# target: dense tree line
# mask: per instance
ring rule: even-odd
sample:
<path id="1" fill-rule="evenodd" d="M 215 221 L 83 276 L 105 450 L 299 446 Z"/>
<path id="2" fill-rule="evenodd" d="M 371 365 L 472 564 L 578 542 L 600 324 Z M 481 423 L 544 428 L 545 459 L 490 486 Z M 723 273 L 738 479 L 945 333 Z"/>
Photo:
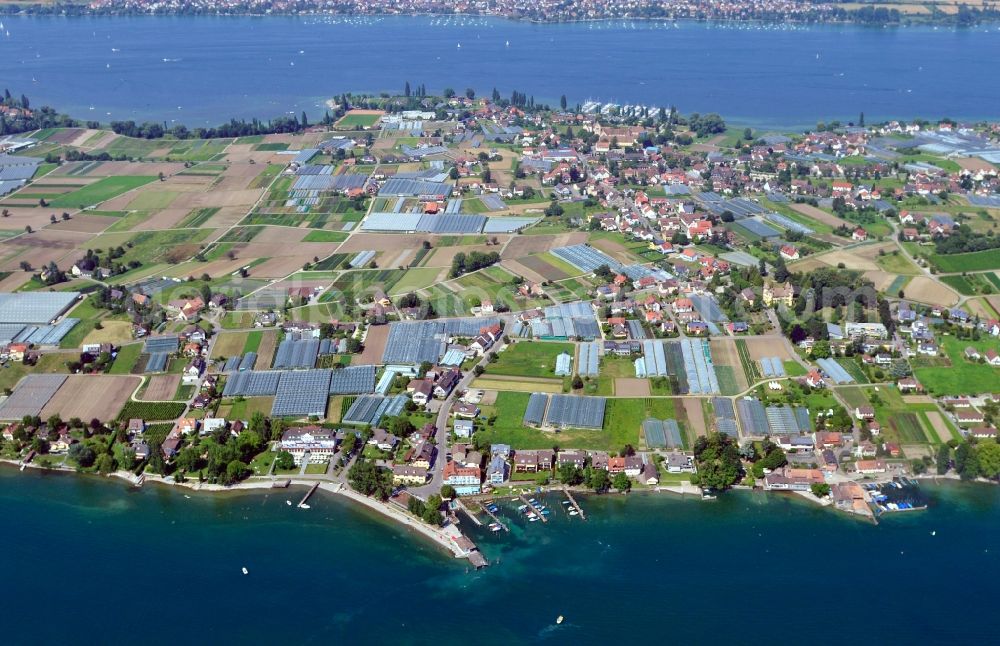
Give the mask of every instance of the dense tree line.
<path id="1" fill-rule="evenodd" d="M 449 274 L 449 278 L 455 278 L 469 272 L 484 268 L 496 263 L 501 259 L 498 252 L 490 252 L 486 253 L 477 251 L 473 251 L 467 254 L 463 253 L 459 253 L 455 255 Z"/>
<path id="2" fill-rule="evenodd" d="M 168 135 L 177 139 L 197 139 L 228 138 L 281 133 L 293 133 L 302 131 L 309 124 L 304 113 L 301 118 L 294 116 L 283 116 L 265 122 L 255 119 L 249 121 L 232 119 L 229 123 L 210 128 L 195 128 L 191 130 L 181 123 L 168 129 L 162 124 L 155 122 L 145 122 L 139 125 L 134 121 L 112 121 L 109 126 L 117 134 L 130 137 L 148 139 L 157 139 Z"/>

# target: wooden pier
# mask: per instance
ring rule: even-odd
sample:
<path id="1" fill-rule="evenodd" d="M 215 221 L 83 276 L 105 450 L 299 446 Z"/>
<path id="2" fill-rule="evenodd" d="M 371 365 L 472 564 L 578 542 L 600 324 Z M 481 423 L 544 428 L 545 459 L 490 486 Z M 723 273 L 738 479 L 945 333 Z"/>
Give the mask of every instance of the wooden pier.
<path id="1" fill-rule="evenodd" d="M 549 521 L 544 514 L 543 514 L 534 507 L 526 496 L 522 494 L 519 494 L 519 497 L 524 504 L 528 506 L 530 510 L 534 513 L 541 519 L 543 523 L 547 523 Z"/>
<path id="2" fill-rule="evenodd" d="M 582 508 L 578 503 L 572 494 L 568 489 L 564 489 L 564 492 L 573 507 L 578 513 L 581 519 L 585 521 L 587 520 L 586 516 Z"/>
<path id="3" fill-rule="evenodd" d="M 456 499 L 456 505 L 460 510 L 464 511 L 466 516 L 475 524 L 481 527 L 482 523 L 473 511 L 468 508 L 461 499 Z"/>
<path id="4" fill-rule="evenodd" d="M 508 526 L 504 523 L 491 511 L 488 508 L 484 503 L 479 503 L 480 509 L 490 517 L 496 524 L 500 526 L 503 531 L 509 531 Z"/>
<path id="5" fill-rule="evenodd" d="M 317 481 L 307 492 L 298 504 L 298 507 L 302 507 L 313 494 L 317 490 L 321 483 Z"/>

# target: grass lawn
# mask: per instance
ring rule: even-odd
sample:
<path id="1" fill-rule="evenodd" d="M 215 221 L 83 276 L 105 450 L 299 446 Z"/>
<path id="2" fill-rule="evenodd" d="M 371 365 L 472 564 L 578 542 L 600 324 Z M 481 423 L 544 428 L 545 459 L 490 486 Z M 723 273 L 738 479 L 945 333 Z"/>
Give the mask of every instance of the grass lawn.
<path id="1" fill-rule="evenodd" d="M 1000 369 L 984 364 L 969 361 L 964 356 L 964 349 L 969 346 L 975 347 L 981 352 L 997 348 L 997 342 L 993 340 L 972 341 L 942 336 L 941 344 L 952 366 L 945 368 L 940 366 L 914 367 L 914 375 L 932 396 L 973 394 L 994 391 L 1000 377 Z"/>
<path id="2" fill-rule="evenodd" d="M 14 387 L 23 377 L 29 374 L 69 373 L 65 362 L 72 359 L 72 355 L 54 354 L 44 354 L 35 366 L 27 366 L 22 363 L 8 362 L 5 367 L 0 368 L 0 390 Z"/>
<path id="3" fill-rule="evenodd" d="M 895 274 L 918 275 L 921 271 L 910 260 L 897 251 L 882 255 L 876 256 L 875 260 L 877 265 L 887 272 Z"/>
<path id="4" fill-rule="evenodd" d="M 122 375 L 130 374 L 138 359 L 143 346 L 142 342 L 127 345 L 122 346 L 117 355 L 114 362 L 109 370 L 109 374 Z"/>
<path id="5" fill-rule="evenodd" d="M 428 287 L 436 282 L 439 275 L 442 273 L 440 268 L 411 268 L 399 279 L 393 287 L 390 293 L 392 295 L 403 294 Z"/>
<path id="6" fill-rule="evenodd" d="M 55 197 L 48 202 L 50 207 L 85 207 L 99 204 L 121 194 L 157 180 L 154 176 L 114 176 L 100 179 L 92 184 L 85 186 L 78 190 Z"/>
<path id="7" fill-rule="evenodd" d="M 341 242 L 347 239 L 348 235 L 346 232 L 339 231 L 313 230 L 302 240 L 305 242 L 319 242 L 324 243 L 337 242 Z"/>
<path id="8" fill-rule="evenodd" d="M 490 374 L 533 377 L 554 377 L 555 362 L 558 355 L 565 352 L 573 356 L 575 349 L 572 343 L 555 343 L 522 341 L 512 345 L 498 355 L 498 361 L 487 365 L 486 372 Z"/>
<path id="9" fill-rule="evenodd" d="M 266 416 L 269 416 L 273 405 L 274 397 L 250 397 L 250 398 L 227 400 L 221 405 L 217 415 L 233 419 L 249 420 L 253 413 L 258 411 L 262 413 Z"/>
<path id="10" fill-rule="evenodd" d="M 955 272 L 1000 269 L 1000 249 L 987 249 L 979 252 L 943 255 L 939 254 L 931 254 L 927 256 L 929 261 L 941 271 L 950 273 Z"/>
<path id="11" fill-rule="evenodd" d="M 506 443 L 515 448 L 527 449 L 550 448 L 555 445 L 564 448 L 574 448 L 617 451 L 626 444 L 639 445 L 639 425 L 644 417 L 639 416 L 639 422 L 633 425 L 623 424 L 621 419 L 615 417 L 613 410 L 645 412 L 639 402 L 654 402 L 656 412 L 673 417 L 673 400 L 646 400 L 614 399 L 608 400 L 603 430 L 570 429 L 557 432 L 543 431 L 523 426 L 522 420 L 530 393 L 508 392 L 499 392 L 495 405 L 481 407 L 487 416 L 496 413 L 497 417 L 493 425 L 484 427 L 476 432 L 491 443 Z M 625 403 L 616 407 L 617 402 Z"/>
<path id="12" fill-rule="evenodd" d="M 336 122 L 335 126 L 340 129 L 361 128 L 369 128 L 375 125 L 382 115 L 377 114 L 369 114 L 349 113 Z"/>

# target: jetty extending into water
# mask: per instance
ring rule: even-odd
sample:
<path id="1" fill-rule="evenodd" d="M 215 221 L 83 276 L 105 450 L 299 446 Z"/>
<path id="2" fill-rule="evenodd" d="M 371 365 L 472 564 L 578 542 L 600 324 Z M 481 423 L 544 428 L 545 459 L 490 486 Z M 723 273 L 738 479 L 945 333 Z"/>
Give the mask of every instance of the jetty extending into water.
<path id="1" fill-rule="evenodd" d="M 548 521 L 545 514 L 544 514 L 523 494 L 519 494 L 519 497 L 524 504 L 530 509 L 530 511 L 540 518 L 543 523 L 547 523 Z"/>
<path id="2" fill-rule="evenodd" d="M 503 522 L 499 518 L 489 507 L 490 501 L 485 502 L 479 502 L 480 509 L 490 517 L 494 523 L 498 526 L 504 531 L 509 531 L 509 527 Z"/>
<path id="3" fill-rule="evenodd" d="M 582 508 L 578 503 L 572 493 L 568 488 L 564 488 L 563 490 L 572 506 L 577 512 L 582 520 L 587 520 L 586 516 Z"/>

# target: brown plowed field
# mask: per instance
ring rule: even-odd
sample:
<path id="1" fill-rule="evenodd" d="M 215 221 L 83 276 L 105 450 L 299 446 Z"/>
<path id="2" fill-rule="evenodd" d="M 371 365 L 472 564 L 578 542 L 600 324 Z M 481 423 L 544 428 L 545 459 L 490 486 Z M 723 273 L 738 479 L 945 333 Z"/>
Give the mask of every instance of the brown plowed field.
<path id="1" fill-rule="evenodd" d="M 41 415 L 43 419 L 57 413 L 64 419 L 76 417 L 86 421 L 96 418 L 102 421 L 113 420 L 140 382 L 140 378 L 131 376 L 89 375 L 70 375 L 56 393 L 43 408 Z"/>

